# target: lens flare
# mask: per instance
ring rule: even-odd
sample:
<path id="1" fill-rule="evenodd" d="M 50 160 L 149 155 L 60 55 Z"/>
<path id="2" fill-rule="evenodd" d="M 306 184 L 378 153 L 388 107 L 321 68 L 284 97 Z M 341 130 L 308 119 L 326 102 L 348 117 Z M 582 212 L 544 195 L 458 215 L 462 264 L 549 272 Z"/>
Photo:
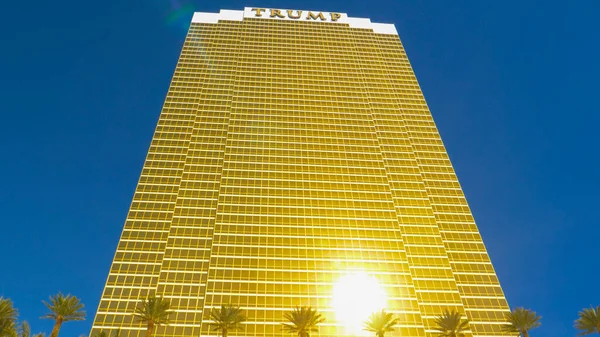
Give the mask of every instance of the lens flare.
<path id="1" fill-rule="evenodd" d="M 190 3 L 182 5 L 178 5 L 178 4 L 172 1 L 172 7 L 166 18 L 166 23 L 170 25 L 179 25 L 180 23 L 184 23 L 189 26 L 189 22 L 194 12 L 194 6 Z"/>
<path id="2" fill-rule="evenodd" d="M 169 27 L 174 28 L 181 33 L 187 32 L 189 27 L 190 21 L 196 8 L 193 1 L 184 0 L 180 1 L 176 0 L 154 0 L 153 2 L 161 13 L 164 19 L 164 24 Z"/>
<path id="3" fill-rule="evenodd" d="M 334 284 L 333 293 L 332 306 L 335 312 L 336 320 L 344 326 L 348 333 L 356 335 L 367 335 L 368 333 L 363 330 L 364 323 L 373 312 L 386 308 L 387 297 L 384 289 L 375 277 L 370 276 L 363 272 L 358 272 L 343 276 Z"/>

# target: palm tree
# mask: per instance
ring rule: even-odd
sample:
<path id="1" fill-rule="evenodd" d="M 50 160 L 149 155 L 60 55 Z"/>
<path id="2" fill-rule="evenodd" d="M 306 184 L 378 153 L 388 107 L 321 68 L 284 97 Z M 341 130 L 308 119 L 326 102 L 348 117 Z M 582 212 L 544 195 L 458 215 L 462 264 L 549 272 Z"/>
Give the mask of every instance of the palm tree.
<path id="1" fill-rule="evenodd" d="M 30 337 L 31 335 L 31 329 L 29 323 L 26 321 L 22 321 L 19 328 L 17 336 L 20 337 Z"/>
<path id="2" fill-rule="evenodd" d="M 170 309 L 170 302 L 166 299 L 160 296 L 151 295 L 146 299 L 142 300 L 135 309 L 134 316 L 138 319 L 147 324 L 147 328 L 145 337 L 152 337 L 155 326 L 159 327 L 160 326 L 169 324 L 169 318 L 172 313 Z"/>
<path id="3" fill-rule="evenodd" d="M 502 326 L 502 330 L 510 334 L 518 334 L 523 337 L 529 337 L 529 330 L 539 327 L 541 324 L 540 320 L 542 316 L 538 316 L 534 311 L 520 307 L 516 307 L 512 312 L 505 313 L 506 320 L 510 324 Z"/>
<path id="4" fill-rule="evenodd" d="M 462 320 L 462 314 L 458 312 L 454 311 L 450 312 L 451 311 L 446 310 L 443 315 L 438 316 L 435 320 L 436 327 L 433 328 L 439 331 L 439 337 L 464 337 L 464 333 L 468 328 L 468 320 Z"/>
<path id="5" fill-rule="evenodd" d="M 575 322 L 575 328 L 582 331 L 577 336 L 583 336 L 594 333 L 600 333 L 600 306 L 586 308 L 578 313 L 579 317 Z"/>
<path id="6" fill-rule="evenodd" d="M 39 333 L 31 335 L 31 329 L 29 323 L 26 321 L 22 321 L 20 325 L 18 330 L 14 336 L 17 337 L 45 337 L 45 333 Z"/>
<path id="7" fill-rule="evenodd" d="M 57 337 L 61 327 L 64 322 L 75 321 L 81 321 L 85 320 L 85 312 L 83 309 L 84 306 L 80 299 L 70 294 L 64 295 L 60 292 L 54 296 L 50 296 L 50 302 L 42 301 L 50 311 L 50 312 L 40 318 L 53 319 L 55 322 L 50 337 Z"/>
<path id="8" fill-rule="evenodd" d="M 212 331 L 221 331 L 221 337 L 227 337 L 228 333 L 228 330 L 232 330 L 240 328 L 241 323 L 245 321 L 246 319 L 239 307 L 234 306 L 230 305 L 223 305 L 220 309 L 214 310 L 216 309 L 211 310 L 210 315 L 211 319 L 215 322 L 210 324 L 215 327 Z"/>
<path id="9" fill-rule="evenodd" d="M 288 320 L 289 323 L 282 323 L 284 330 L 290 333 L 297 333 L 299 337 L 309 337 L 309 332 L 317 331 L 317 325 L 325 320 L 321 314 L 317 313 L 317 310 L 310 307 L 297 307 L 292 311 L 287 313 L 283 316 Z"/>
<path id="10" fill-rule="evenodd" d="M 364 325 L 366 331 L 375 332 L 377 337 L 384 337 L 385 333 L 395 331 L 394 326 L 399 323 L 399 318 L 395 317 L 392 313 L 388 313 L 384 310 L 380 310 L 382 311 L 372 313 Z"/>
<path id="11" fill-rule="evenodd" d="M 0 337 L 13 336 L 17 333 L 16 320 L 19 312 L 15 309 L 11 300 L 6 298 L 0 297 Z"/>
<path id="12" fill-rule="evenodd" d="M 50 302 L 42 301 L 50 311 L 49 313 L 41 317 L 43 319 L 51 319 L 56 320 L 52 331 L 49 337 L 57 337 L 59 333 L 61 326 L 64 322 L 85 320 L 86 314 L 84 310 L 84 304 L 76 297 L 69 294 L 65 295 L 59 292 L 55 295 L 50 297 Z"/>

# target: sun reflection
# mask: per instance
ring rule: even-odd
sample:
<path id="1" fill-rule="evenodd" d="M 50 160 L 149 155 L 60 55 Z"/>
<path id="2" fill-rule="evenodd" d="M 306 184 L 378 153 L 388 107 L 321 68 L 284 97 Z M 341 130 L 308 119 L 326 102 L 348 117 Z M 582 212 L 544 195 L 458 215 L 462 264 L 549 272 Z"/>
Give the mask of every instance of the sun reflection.
<path id="1" fill-rule="evenodd" d="M 348 333 L 356 335 L 365 335 L 368 333 L 363 330 L 364 321 L 374 312 L 385 308 L 387 300 L 385 291 L 376 278 L 363 272 L 357 272 L 342 276 L 334 285 L 333 292 L 332 306 L 335 312 L 336 320 L 344 326 Z"/>

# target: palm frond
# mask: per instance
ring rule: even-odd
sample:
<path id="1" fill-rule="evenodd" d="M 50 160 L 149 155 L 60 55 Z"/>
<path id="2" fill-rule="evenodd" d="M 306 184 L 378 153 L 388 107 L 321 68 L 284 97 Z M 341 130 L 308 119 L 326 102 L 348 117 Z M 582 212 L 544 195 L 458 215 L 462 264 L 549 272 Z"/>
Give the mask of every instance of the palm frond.
<path id="1" fill-rule="evenodd" d="M 211 310 L 210 315 L 211 319 L 215 322 L 209 324 L 215 327 L 213 331 L 217 331 L 225 329 L 236 329 L 240 328 L 242 322 L 246 320 L 242 310 L 238 307 L 228 304 L 230 305 L 224 305 L 220 308 L 216 310 L 215 309 Z"/>
<path id="2" fill-rule="evenodd" d="M 0 297 L 0 321 L 14 321 L 17 319 L 18 313 L 17 309 L 15 309 L 11 300 L 7 298 Z"/>
<path id="3" fill-rule="evenodd" d="M 438 316 L 435 320 L 435 325 L 433 328 L 438 331 L 440 337 L 460 337 L 464 336 L 464 332 L 468 329 L 468 321 L 462 319 L 462 314 L 458 312 L 454 311 L 450 311 L 446 310 L 442 315 Z"/>
<path id="4" fill-rule="evenodd" d="M 59 292 L 55 295 L 50 297 L 50 302 L 42 301 L 50 311 L 40 318 L 47 319 L 62 320 L 63 322 L 72 321 L 78 321 L 85 320 L 86 314 L 84 310 L 84 304 L 76 297 L 69 294 L 65 295 Z"/>
<path id="5" fill-rule="evenodd" d="M 385 332 L 390 332 L 395 330 L 394 326 L 398 324 L 399 318 L 396 318 L 392 313 L 388 313 L 384 310 L 380 310 L 382 311 L 372 313 L 369 317 L 364 323 L 364 330 L 372 332 L 375 332 L 377 336 L 384 336 Z"/>
<path id="6" fill-rule="evenodd" d="M 578 314 L 579 318 L 575 320 L 574 325 L 577 330 L 581 330 L 578 336 L 583 336 L 594 333 L 600 333 L 600 306 L 582 309 Z"/>
<path id="7" fill-rule="evenodd" d="M 541 324 L 540 320 L 541 316 L 537 315 L 534 311 L 520 307 L 516 307 L 512 312 L 505 313 L 505 317 L 508 324 L 502 326 L 502 330 L 507 333 L 512 334 L 527 335 L 528 331 L 535 328 L 539 327 Z"/>
<path id="8" fill-rule="evenodd" d="M 22 321 L 19 328 L 18 335 L 20 337 L 30 337 L 31 335 L 31 329 L 29 323 L 26 321 Z"/>
<path id="9" fill-rule="evenodd" d="M 148 298 L 141 300 L 137 307 L 135 309 L 134 316 L 139 320 L 146 323 L 151 322 L 158 326 L 165 324 L 165 325 L 169 324 L 170 315 L 172 314 L 172 310 L 170 310 L 170 302 L 166 299 L 160 296 L 151 295 Z"/>
<path id="10" fill-rule="evenodd" d="M 317 325 L 325 320 L 322 315 L 317 312 L 317 310 L 310 307 L 296 307 L 293 311 L 285 313 L 284 318 L 289 322 L 282 323 L 284 331 L 291 333 L 296 333 L 300 336 L 308 335 L 308 332 L 317 331 Z"/>
<path id="11" fill-rule="evenodd" d="M 7 298 L 0 297 L 0 336 L 15 336 L 18 334 L 16 321 L 18 316 L 18 311 L 15 309 L 11 300 Z"/>

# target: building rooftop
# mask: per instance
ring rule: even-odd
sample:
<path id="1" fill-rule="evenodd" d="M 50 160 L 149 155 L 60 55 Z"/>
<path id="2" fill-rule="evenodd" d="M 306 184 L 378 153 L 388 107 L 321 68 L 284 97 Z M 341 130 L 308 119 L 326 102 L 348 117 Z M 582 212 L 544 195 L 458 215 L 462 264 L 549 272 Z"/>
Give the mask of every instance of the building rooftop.
<path id="1" fill-rule="evenodd" d="M 222 10 L 218 13 L 195 12 L 192 19 L 192 23 L 217 23 L 221 20 L 232 21 L 241 21 L 245 18 L 256 18 L 276 20 L 288 20 L 297 21 L 301 20 L 306 21 L 308 20 L 316 22 L 328 22 L 334 24 L 346 24 L 353 28 L 372 29 L 374 33 L 398 35 L 394 24 L 378 23 L 371 22 L 369 18 L 357 18 L 349 17 L 346 13 L 328 12 L 304 10 L 273 9 L 269 8 L 250 7 L 245 7 L 244 10 Z"/>

